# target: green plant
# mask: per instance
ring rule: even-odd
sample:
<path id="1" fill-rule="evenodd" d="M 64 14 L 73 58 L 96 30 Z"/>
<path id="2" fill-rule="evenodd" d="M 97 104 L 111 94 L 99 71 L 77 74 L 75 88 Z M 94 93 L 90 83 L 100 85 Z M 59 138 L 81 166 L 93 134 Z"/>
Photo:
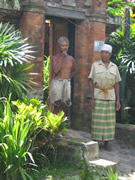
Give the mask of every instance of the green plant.
<path id="1" fill-rule="evenodd" d="M 50 57 L 45 56 L 46 60 L 45 59 L 43 68 L 44 80 L 44 86 L 43 84 L 44 90 L 43 88 L 44 92 L 44 101 L 46 101 L 49 95 L 49 82 L 50 68 Z"/>
<path id="2" fill-rule="evenodd" d="M 119 173 L 115 172 L 114 171 L 111 167 L 108 172 L 106 174 L 108 179 L 106 180 L 118 180 L 118 174 Z"/>
<path id="3" fill-rule="evenodd" d="M 17 99 L 17 97 L 20 98 L 22 97 L 22 93 L 27 92 L 28 92 L 27 88 L 31 88 L 29 84 L 28 83 L 32 80 L 27 78 L 28 75 L 29 74 L 24 72 L 26 71 L 32 67 L 33 65 L 28 66 L 28 64 L 22 64 L 24 65 L 17 64 L 12 67 L 12 66 L 8 69 L 9 68 L 1 67 L 0 70 L 1 68 L 0 79 L 0 86 L 1 84 L 0 92 L 0 96 L 3 97 L 8 97 L 9 94 L 12 93 L 12 99 Z"/>
<path id="4" fill-rule="evenodd" d="M 130 82 L 131 77 L 132 79 L 134 78 L 135 68 L 135 42 L 134 44 L 135 36 L 135 24 L 132 24 L 130 28 L 130 34 L 129 38 L 125 38 L 124 35 L 124 28 L 122 27 L 118 29 L 117 30 L 117 31 L 112 33 L 109 38 L 107 42 L 113 46 L 113 51 L 112 55 L 111 60 L 118 65 L 119 69 L 121 74 L 122 82 L 120 82 L 120 95 L 122 107 L 121 110 L 121 119 L 124 119 L 125 113 L 124 108 L 125 110 L 125 107 L 129 106 L 130 100 L 131 102 L 131 97 L 133 97 L 133 90 L 131 92 L 131 88 L 132 90 L 134 85 L 130 84 L 131 80 Z"/>
<path id="5" fill-rule="evenodd" d="M 81 180 L 86 180 L 84 179 L 89 180 L 105 180 L 105 169 L 101 168 L 98 168 L 94 166 L 88 166 L 86 163 L 85 165 L 80 172 L 80 176 Z"/>
<path id="6" fill-rule="evenodd" d="M 48 126 L 44 122 L 44 116 L 46 111 L 45 106 L 46 105 L 44 105 L 37 99 L 29 99 L 29 101 L 26 97 L 23 101 L 19 99 L 15 101 L 12 101 L 12 103 L 15 107 L 14 108 L 15 113 L 21 115 L 19 116 L 23 116 L 25 120 L 29 119 L 35 126 L 35 131 L 39 129 L 39 128 L 42 129 L 46 130 Z"/>
<path id="7" fill-rule="evenodd" d="M 33 179 L 46 178 L 48 178 L 48 176 L 55 177 L 59 178 L 64 177 L 65 174 L 68 174 L 79 170 L 78 165 L 79 161 L 75 164 L 72 163 L 72 160 L 67 161 L 67 158 L 65 161 L 65 159 L 58 156 L 57 155 L 57 149 L 54 154 L 54 149 L 50 148 L 44 158 L 41 154 L 34 154 L 34 157 L 36 164 L 39 164 L 38 168 L 38 172 L 32 173 L 33 177 Z M 60 154 L 62 151 L 61 149 L 61 151 Z M 82 169 L 82 166 L 81 167 Z"/>
<path id="8" fill-rule="evenodd" d="M 11 27 L 8 23 L 4 28 L 4 26 L 1 22 L 0 25 L 0 65 L 5 67 L 10 64 L 12 66 L 18 63 L 22 64 L 24 62 L 29 62 L 30 59 L 31 61 L 34 57 L 29 54 L 34 52 L 29 49 L 33 48 L 25 41 L 29 38 L 23 39 L 22 40 L 21 33 L 19 30 L 15 30 L 14 32 L 13 28 L 14 26 L 12 25 Z"/>
<path id="9" fill-rule="evenodd" d="M 131 8 L 135 6 L 135 3 L 134 2 L 119 0 L 110 0 L 112 1 L 108 0 L 107 0 L 107 4 L 108 6 L 106 11 L 114 15 L 119 16 L 123 16 L 124 14 L 124 8 L 128 6 L 129 7 Z"/>
<path id="10" fill-rule="evenodd" d="M 37 99 L 30 99 L 25 95 L 23 95 L 23 101 L 19 99 L 16 101 L 12 101 L 12 103 L 14 106 L 12 108 L 14 112 L 14 113 L 19 114 L 19 115 L 24 117 L 26 121 L 28 118 L 35 126 L 35 133 L 36 137 L 34 137 L 41 140 L 45 139 L 44 140 L 45 145 L 49 145 L 51 142 L 55 141 L 57 134 L 62 132 L 66 132 L 67 130 L 66 126 L 67 124 L 67 119 L 68 118 L 64 117 L 64 112 L 60 112 L 58 115 L 54 114 L 49 111 L 46 110 L 46 106 L 43 104 Z M 38 133 L 38 137 L 37 135 Z"/>
<path id="11" fill-rule="evenodd" d="M 7 97 L 7 99 L 9 95 L 12 91 L 12 99 L 16 99 L 21 96 L 22 93 L 27 91 L 26 87 L 30 87 L 28 83 L 32 79 L 28 78 L 28 72 L 26 75 L 25 71 L 26 71 L 32 67 L 34 65 L 28 65 L 30 62 L 34 57 L 30 54 L 34 52 L 31 50 L 32 46 L 30 46 L 27 42 L 26 44 L 27 38 L 22 40 L 21 33 L 19 30 L 13 30 L 14 27 L 7 24 L 5 27 L 1 22 L 0 25 L 0 88 L 0 96 L 3 97 Z"/>
<path id="12" fill-rule="evenodd" d="M 32 140 L 31 142 L 32 135 L 34 131 L 35 126 L 34 126 L 33 122 L 30 121 L 30 119 L 25 119 L 23 115 L 17 114 L 16 115 L 12 113 L 9 101 L 10 100 L 6 101 L 4 106 L 5 108 L 3 114 L 3 118 L 0 118 L 0 168 L 0 179 L 9 180 L 16 180 L 21 179 L 25 180 L 27 179 L 31 179 L 30 175 L 28 174 L 27 169 L 30 167 L 35 166 L 34 160 L 31 153 L 31 146 Z"/>
<path id="13" fill-rule="evenodd" d="M 66 120 L 67 122 L 67 117 L 64 117 L 64 112 L 62 111 L 57 115 L 52 113 L 49 111 L 48 111 L 46 116 L 45 117 L 45 122 L 47 126 L 47 130 L 50 134 L 50 138 L 49 139 L 51 140 L 55 139 L 57 134 L 60 133 L 62 133 L 67 132 L 67 128 L 66 127 L 67 123 Z"/>
<path id="14" fill-rule="evenodd" d="M 82 180 L 86 180 L 84 179 L 89 180 L 118 180 L 118 173 L 113 171 L 113 169 L 112 168 L 106 169 L 102 168 L 98 168 L 94 166 L 89 166 L 86 164 L 84 168 L 80 171 L 80 177 Z"/>

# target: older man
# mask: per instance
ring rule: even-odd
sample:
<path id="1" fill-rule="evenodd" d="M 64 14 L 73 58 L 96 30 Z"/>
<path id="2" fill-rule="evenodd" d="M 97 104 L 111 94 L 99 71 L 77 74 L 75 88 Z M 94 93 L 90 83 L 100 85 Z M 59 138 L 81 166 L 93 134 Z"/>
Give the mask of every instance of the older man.
<path id="1" fill-rule="evenodd" d="M 91 100 L 91 105 L 93 109 L 92 112 L 92 136 L 93 140 L 103 140 L 104 142 L 104 147 L 106 150 L 110 150 L 109 143 L 110 140 L 114 139 L 115 129 L 115 110 L 119 110 L 120 109 L 119 88 L 119 81 L 121 81 L 121 79 L 118 68 L 117 67 L 114 63 L 110 62 L 110 58 L 112 54 L 112 46 L 108 45 L 109 44 L 104 44 L 101 50 L 101 60 L 96 61 L 92 64 L 91 71 L 88 77 L 90 79 L 89 82 L 92 101 Z"/>
<path id="2" fill-rule="evenodd" d="M 50 99 L 52 104 L 54 104 L 54 113 L 57 114 L 61 111 L 63 110 L 65 113 L 66 116 L 67 114 L 66 115 L 67 110 L 67 106 L 71 106 L 71 79 L 75 74 L 76 73 L 75 66 L 75 61 L 73 57 L 67 54 L 69 46 L 69 40 L 65 37 L 60 37 L 57 43 L 59 48 L 59 53 L 55 56 L 53 56 L 52 61 L 53 74 L 53 78 L 51 82 L 50 91 Z"/>

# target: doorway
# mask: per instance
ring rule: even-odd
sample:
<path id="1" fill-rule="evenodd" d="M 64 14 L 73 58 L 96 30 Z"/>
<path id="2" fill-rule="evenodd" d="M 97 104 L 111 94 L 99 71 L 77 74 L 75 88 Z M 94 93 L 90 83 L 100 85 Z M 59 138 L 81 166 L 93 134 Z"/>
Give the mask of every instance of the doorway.
<path id="1" fill-rule="evenodd" d="M 46 18 L 45 25 L 45 46 L 44 55 L 52 57 L 54 55 L 58 53 L 58 51 L 57 40 L 62 36 L 66 36 L 69 40 L 70 44 L 68 54 L 74 57 L 74 53 L 75 31 L 75 24 L 74 20 L 67 19 L 55 17 L 51 17 L 47 16 Z M 71 81 L 71 97 L 72 105 L 69 110 L 68 117 L 70 120 L 71 122 L 72 120 L 73 103 L 74 85 L 74 78 L 72 78 Z M 50 79 L 52 79 L 51 70 L 50 71 Z M 71 123 L 72 125 L 72 122 Z"/>

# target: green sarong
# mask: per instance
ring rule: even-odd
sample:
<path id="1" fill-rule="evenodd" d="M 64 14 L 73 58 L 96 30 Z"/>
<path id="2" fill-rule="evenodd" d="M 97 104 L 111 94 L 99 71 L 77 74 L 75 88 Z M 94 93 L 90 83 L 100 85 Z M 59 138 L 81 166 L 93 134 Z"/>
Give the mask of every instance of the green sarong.
<path id="1" fill-rule="evenodd" d="M 91 123 L 92 130 L 91 128 L 92 135 L 92 139 L 95 140 L 102 140 L 106 141 L 114 139 L 115 129 L 116 116 L 115 113 L 115 101 L 109 100 L 95 100 L 95 107 L 92 112 L 92 125 Z"/>

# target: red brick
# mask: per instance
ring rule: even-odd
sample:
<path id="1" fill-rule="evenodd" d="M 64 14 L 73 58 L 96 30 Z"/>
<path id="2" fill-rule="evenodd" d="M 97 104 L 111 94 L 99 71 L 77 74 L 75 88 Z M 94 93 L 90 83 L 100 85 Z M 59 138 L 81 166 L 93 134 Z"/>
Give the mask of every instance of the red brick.
<path id="1" fill-rule="evenodd" d="M 35 47 L 32 49 L 36 51 L 34 54 L 36 58 L 32 61 L 32 64 L 34 64 L 33 68 L 30 69 L 29 72 L 38 73 L 40 73 L 34 76 L 33 75 L 35 83 L 36 82 L 38 82 L 37 87 L 42 87 L 43 85 L 43 71 L 44 51 L 44 47 L 45 29 L 45 19 L 44 14 L 32 12 L 24 12 L 20 22 L 20 31 L 21 31 L 24 38 L 27 37 L 31 36 L 30 37 L 28 40 L 28 42 L 35 46 Z"/>

